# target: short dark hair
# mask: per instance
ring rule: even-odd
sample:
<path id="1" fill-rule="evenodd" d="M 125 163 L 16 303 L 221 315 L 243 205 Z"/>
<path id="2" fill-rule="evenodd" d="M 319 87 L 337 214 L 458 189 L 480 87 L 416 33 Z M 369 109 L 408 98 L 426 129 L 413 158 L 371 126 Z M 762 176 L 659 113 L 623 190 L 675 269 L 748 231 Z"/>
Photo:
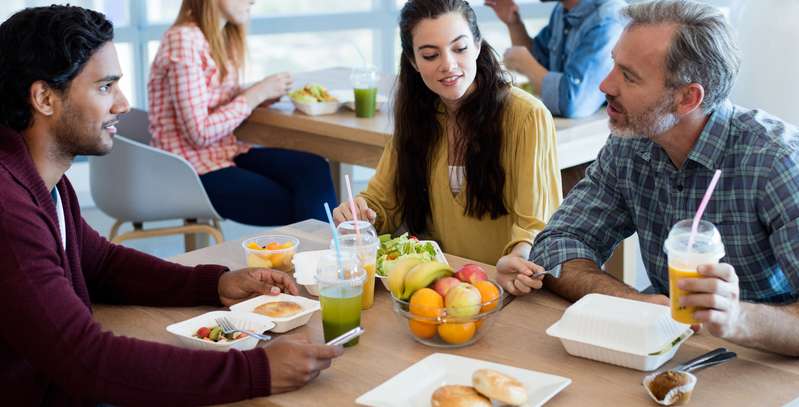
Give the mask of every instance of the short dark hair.
<path id="1" fill-rule="evenodd" d="M 76 6 L 52 5 L 48 7 L 28 8 L 18 12 L 0 25 L 0 125 L 22 131 L 32 124 L 32 109 L 29 98 L 30 86 L 37 81 L 44 81 L 51 87 L 62 92 L 68 91 L 71 81 L 79 74 L 94 52 L 106 43 L 113 40 L 113 25 L 103 14 Z"/>

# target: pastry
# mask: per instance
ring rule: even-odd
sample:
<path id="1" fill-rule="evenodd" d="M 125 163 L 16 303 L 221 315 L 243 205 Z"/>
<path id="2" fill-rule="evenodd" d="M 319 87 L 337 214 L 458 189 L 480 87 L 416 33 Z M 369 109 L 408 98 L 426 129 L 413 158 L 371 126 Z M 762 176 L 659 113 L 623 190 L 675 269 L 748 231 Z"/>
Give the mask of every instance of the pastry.
<path id="1" fill-rule="evenodd" d="M 513 378 L 494 370 L 488 369 L 479 369 L 473 373 L 472 379 L 472 383 L 476 390 L 486 397 L 511 405 L 520 405 L 525 403 L 528 399 L 527 391 L 521 382 Z"/>
<path id="2" fill-rule="evenodd" d="M 287 301 L 276 301 L 274 302 L 270 302 L 257 306 L 254 310 L 255 313 L 261 314 L 269 317 L 280 318 L 290 317 L 302 311 L 302 307 L 295 302 Z"/>
<path id="3" fill-rule="evenodd" d="M 431 400 L 432 407 L 491 407 L 492 403 L 486 398 L 481 395 L 471 386 L 455 385 L 445 385 L 438 388 L 433 394 Z"/>

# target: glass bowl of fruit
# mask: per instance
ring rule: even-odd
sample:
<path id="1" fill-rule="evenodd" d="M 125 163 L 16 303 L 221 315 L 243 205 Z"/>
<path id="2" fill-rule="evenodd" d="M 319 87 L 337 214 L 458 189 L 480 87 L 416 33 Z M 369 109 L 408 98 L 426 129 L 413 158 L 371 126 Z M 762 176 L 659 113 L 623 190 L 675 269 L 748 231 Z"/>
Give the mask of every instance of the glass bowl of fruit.
<path id="1" fill-rule="evenodd" d="M 281 235 L 262 235 L 247 239 L 242 242 L 242 246 L 244 250 L 246 263 L 248 267 L 257 267 L 268 268 L 287 272 L 291 272 L 293 268 L 292 260 L 296 252 L 299 245 L 299 240 L 291 236 Z"/>
<path id="2" fill-rule="evenodd" d="M 494 315 L 501 310 L 504 292 L 501 286 L 490 280 L 482 269 L 475 265 L 477 273 L 453 273 L 449 266 L 433 261 L 408 267 L 399 263 L 389 276 L 394 311 L 400 321 L 407 329 L 408 334 L 415 340 L 429 346 L 447 348 L 456 348 L 470 345 L 480 339 L 491 327 Z M 396 267 L 401 267 L 398 272 L 404 275 L 400 285 Z"/>

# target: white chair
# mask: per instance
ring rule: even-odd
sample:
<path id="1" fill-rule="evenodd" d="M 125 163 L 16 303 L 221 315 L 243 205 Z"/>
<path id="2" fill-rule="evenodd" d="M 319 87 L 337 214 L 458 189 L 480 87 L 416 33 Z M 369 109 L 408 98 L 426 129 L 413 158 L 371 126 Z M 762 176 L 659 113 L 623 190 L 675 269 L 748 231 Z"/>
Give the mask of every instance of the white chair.
<path id="1" fill-rule="evenodd" d="M 221 217 L 213 207 L 194 168 L 182 157 L 150 146 L 149 122 L 147 112 L 133 108 L 129 113 L 122 116 L 117 126 L 118 132 L 114 139 L 114 145 L 111 152 L 104 156 L 89 157 L 91 194 L 98 208 L 117 220 L 110 230 L 109 239 L 116 244 L 126 240 L 178 234 L 184 234 L 187 251 L 195 249 L 194 234 L 206 234 L 212 236 L 217 243 L 222 243 L 223 237 L 219 221 Z M 143 223 L 171 219 L 184 219 L 182 226 L 144 229 Z M 119 229 L 126 221 L 133 224 L 133 231 L 118 235 Z M 203 222 L 208 219 L 209 225 Z"/>

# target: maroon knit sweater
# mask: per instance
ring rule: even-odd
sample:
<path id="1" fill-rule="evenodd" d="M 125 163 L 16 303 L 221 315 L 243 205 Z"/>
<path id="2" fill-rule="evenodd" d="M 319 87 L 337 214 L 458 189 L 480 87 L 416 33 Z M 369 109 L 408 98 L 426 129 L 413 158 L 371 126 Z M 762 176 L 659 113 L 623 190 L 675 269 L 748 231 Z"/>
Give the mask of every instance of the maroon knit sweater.
<path id="1" fill-rule="evenodd" d="M 63 177 L 57 185 L 65 213 L 67 248 L 63 251 L 54 203 L 42 179 L 37 172 L 21 135 L 9 129 L 0 127 L 0 320 L 2 324 L 0 331 L 0 388 L 4 405 L 92 405 L 103 402 L 119 405 L 176 405 L 220 403 L 268 395 L 270 390 L 269 366 L 263 350 L 218 352 L 189 350 L 115 335 L 104 330 L 92 317 L 90 302 L 158 306 L 219 305 L 217 282 L 225 268 L 220 266 L 185 267 L 110 243 L 85 223 L 80 214 L 77 198 L 67 178 Z"/>

